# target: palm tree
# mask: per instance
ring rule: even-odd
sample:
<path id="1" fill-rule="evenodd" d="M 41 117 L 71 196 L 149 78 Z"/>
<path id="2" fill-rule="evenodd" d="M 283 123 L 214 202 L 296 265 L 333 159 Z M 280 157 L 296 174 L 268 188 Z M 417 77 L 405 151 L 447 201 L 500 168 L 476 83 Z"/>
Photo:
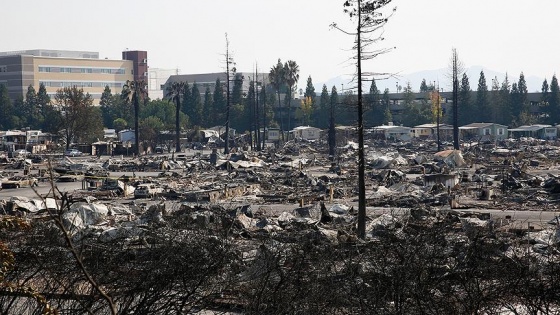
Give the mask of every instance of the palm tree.
<path id="1" fill-rule="evenodd" d="M 166 98 L 171 101 L 175 103 L 176 107 L 175 127 L 176 131 L 176 152 L 181 152 L 180 141 L 180 119 L 181 97 L 185 91 L 185 82 L 174 82 L 166 88 Z"/>
<path id="2" fill-rule="evenodd" d="M 282 86 L 285 82 L 284 67 L 280 59 L 278 59 L 278 63 L 270 69 L 269 75 L 269 79 L 270 83 L 274 88 L 277 92 L 278 106 L 279 112 L 281 108 L 280 95 L 280 91 Z M 280 127 L 282 136 L 282 140 L 284 140 L 283 123 L 283 119 L 282 114 L 279 113 L 280 119 Z"/>
<path id="3" fill-rule="evenodd" d="M 285 76 L 284 80 L 288 87 L 288 92 L 286 96 L 288 99 L 288 122 L 287 124 L 288 132 L 291 128 L 290 124 L 291 114 L 291 103 L 293 88 L 297 83 L 299 79 L 299 66 L 294 60 L 290 60 L 285 63 L 284 68 L 284 76 Z"/>
<path id="4" fill-rule="evenodd" d="M 142 80 L 135 81 L 127 80 L 124 86 L 121 94 L 122 98 L 132 102 L 134 106 L 134 114 L 135 136 L 135 146 L 134 150 L 136 155 L 139 155 L 139 117 L 138 119 L 139 111 L 139 102 L 140 98 L 145 98 L 147 91 L 147 84 Z"/>

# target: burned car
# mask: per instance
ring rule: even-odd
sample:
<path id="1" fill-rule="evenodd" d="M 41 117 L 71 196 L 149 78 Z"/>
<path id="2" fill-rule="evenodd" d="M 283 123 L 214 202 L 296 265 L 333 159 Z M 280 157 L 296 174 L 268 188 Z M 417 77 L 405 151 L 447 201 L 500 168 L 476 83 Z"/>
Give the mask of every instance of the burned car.
<path id="1" fill-rule="evenodd" d="M 73 182 L 80 181 L 84 180 L 85 176 L 83 172 L 77 171 L 69 171 L 67 172 L 59 177 L 58 177 L 57 181 L 62 182 Z"/>
<path id="2" fill-rule="evenodd" d="M 12 176 L 14 177 L 10 177 L 7 181 L 3 181 L 2 183 L 2 187 L 3 189 L 12 188 L 17 188 L 26 187 L 37 186 L 38 182 L 36 178 L 30 177 L 16 176 Z"/>
<path id="3" fill-rule="evenodd" d="M 147 183 L 149 184 L 141 184 L 136 187 L 134 191 L 134 197 L 137 198 L 152 198 L 159 194 L 163 193 L 163 189 L 151 183 Z"/>

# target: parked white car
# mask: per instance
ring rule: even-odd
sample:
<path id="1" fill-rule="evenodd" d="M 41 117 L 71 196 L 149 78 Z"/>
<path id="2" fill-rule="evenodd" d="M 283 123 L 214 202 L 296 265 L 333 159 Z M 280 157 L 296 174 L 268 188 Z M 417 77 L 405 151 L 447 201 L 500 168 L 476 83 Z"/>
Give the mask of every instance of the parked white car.
<path id="1" fill-rule="evenodd" d="M 150 184 L 141 184 L 136 187 L 134 191 L 134 197 L 137 198 L 152 198 L 162 193 L 163 189 L 159 187 L 152 183 L 148 183 Z"/>
<path id="2" fill-rule="evenodd" d="M 65 156 L 69 156 L 74 157 L 83 155 L 82 154 L 82 152 L 76 149 L 68 149 L 70 150 L 66 150 L 64 154 Z"/>
<path id="3" fill-rule="evenodd" d="M 32 154 L 28 151 L 24 149 L 21 149 L 11 152 L 11 156 L 14 158 L 25 158 Z"/>

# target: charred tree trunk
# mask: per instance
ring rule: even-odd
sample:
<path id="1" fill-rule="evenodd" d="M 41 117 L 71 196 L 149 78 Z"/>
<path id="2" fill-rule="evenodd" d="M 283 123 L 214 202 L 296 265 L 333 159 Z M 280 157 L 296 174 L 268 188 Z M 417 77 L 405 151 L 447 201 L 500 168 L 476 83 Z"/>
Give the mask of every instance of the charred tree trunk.
<path id="1" fill-rule="evenodd" d="M 458 69 L 459 67 L 457 53 L 455 49 L 453 49 L 452 64 L 453 95 L 452 94 L 453 102 L 453 144 L 455 150 L 459 150 L 459 139 L 458 118 L 458 91 L 459 87 L 458 78 Z"/>
<path id="2" fill-rule="evenodd" d="M 358 228 L 357 232 L 359 238 L 365 239 L 365 221 L 366 217 L 365 190 L 365 170 L 364 147 L 363 113 L 362 79 L 361 62 L 362 53 L 361 46 L 361 0 L 358 0 L 358 15 L 357 38 L 357 55 L 358 87 L 358 119 L 357 124 L 358 138 L 358 198 L 359 202 L 358 207 Z"/>

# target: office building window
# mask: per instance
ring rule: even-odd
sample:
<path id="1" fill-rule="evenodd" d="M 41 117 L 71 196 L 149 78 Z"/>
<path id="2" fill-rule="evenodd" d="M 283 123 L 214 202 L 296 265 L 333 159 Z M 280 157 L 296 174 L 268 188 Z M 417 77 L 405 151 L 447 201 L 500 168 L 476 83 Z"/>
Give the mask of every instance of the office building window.
<path id="1" fill-rule="evenodd" d="M 125 68 L 103 68 L 81 67 L 59 67 L 43 66 L 43 65 L 38 67 L 39 72 L 45 72 L 76 73 L 90 73 L 113 74 L 125 74 Z"/>
<path id="2" fill-rule="evenodd" d="M 125 82 L 114 82 L 92 81 L 41 81 L 38 83 L 45 85 L 45 87 L 54 87 L 58 88 L 63 87 L 73 87 L 75 86 L 79 88 L 103 88 L 108 85 L 111 88 L 122 88 Z"/>

